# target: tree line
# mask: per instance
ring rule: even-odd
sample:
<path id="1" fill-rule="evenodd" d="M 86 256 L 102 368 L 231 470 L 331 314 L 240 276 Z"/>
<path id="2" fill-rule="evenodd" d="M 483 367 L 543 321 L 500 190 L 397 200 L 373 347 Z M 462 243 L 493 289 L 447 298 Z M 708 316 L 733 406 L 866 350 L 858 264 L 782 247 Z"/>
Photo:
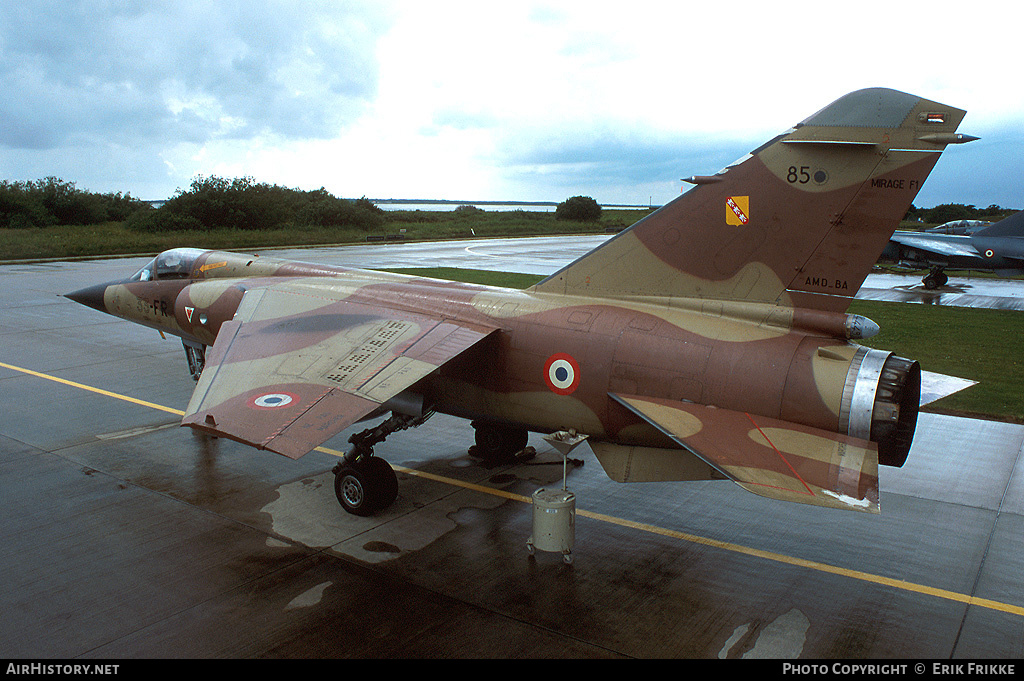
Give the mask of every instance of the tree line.
<path id="1" fill-rule="evenodd" d="M 948 204 L 941 204 L 932 208 L 918 208 L 912 205 L 904 219 L 934 225 L 939 225 L 948 222 L 963 220 L 980 220 L 994 222 L 998 221 L 1016 212 L 1017 209 L 1004 208 L 994 204 L 983 208 L 978 208 L 972 205 L 950 203 Z"/>
<path id="2" fill-rule="evenodd" d="M 135 212 L 149 205 L 126 194 L 99 194 L 78 189 L 73 182 L 69 182 L 53 177 L 21 182 L 0 181 L 0 228 L 27 228 L 60 225 L 86 225 L 114 221 L 125 221 Z"/>
<path id="3" fill-rule="evenodd" d="M 166 231 L 227 229 L 258 230 L 297 226 L 332 227 L 353 227 L 368 231 L 381 225 L 388 219 L 386 213 L 366 198 L 351 200 L 336 197 L 323 188 L 306 191 L 257 182 L 251 177 L 232 178 L 197 176 L 188 189 L 178 189 L 172 197 L 158 207 L 125 193 L 95 193 L 80 189 L 73 183 L 54 177 L 20 182 L 0 181 L 0 228 L 29 228 L 62 225 L 85 225 L 122 221 L 131 229 L 141 231 Z M 980 208 L 970 205 L 950 203 L 928 208 L 911 207 L 904 219 L 933 224 L 965 219 L 996 221 L 1016 211 L 995 205 Z M 557 205 L 554 217 L 561 220 L 596 221 L 601 217 L 601 207 L 592 197 L 574 196 Z"/>
<path id="4" fill-rule="evenodd" d="M 180 190 L 159 208 L 134 214 L 126 221 L 129 228 L 144 231 L 208 230 L 221 228 L 245 230 L 277 229 L 291 225 L 304 225 L 320 227 L 354 227 L 368 230 L 384 223 L 384 211 L 365 198 L 350 200 L 335 197 L 323 188 L 305 191 L 257 182 L 248 177 L 230 179 L 214 176 L 197 176 L 188 190 Z"/>
<path id="5" fill-rule="evenodd" d="M 79 189 L 74 184 L 54 177 L 24 182 L 0 182 L 0 228 L 28 228 L 61 225 L 88 225 L 114 221 L 124 222 L 129 229 L 140 231 L 168 231 L 225 229 L 259 230 L 298 225 L 322 227 L 355 227 L 368 230 L 384 223 L 384 211 L 365 198 L 350 200 L 335 197 L 323 188 L 305 191 L 257 182 L 251 177 L 231 178 L 196 176 L 188 189 L 178 189 L 173 196 L 158 207 L 126 194 L 100 194 Z"/>

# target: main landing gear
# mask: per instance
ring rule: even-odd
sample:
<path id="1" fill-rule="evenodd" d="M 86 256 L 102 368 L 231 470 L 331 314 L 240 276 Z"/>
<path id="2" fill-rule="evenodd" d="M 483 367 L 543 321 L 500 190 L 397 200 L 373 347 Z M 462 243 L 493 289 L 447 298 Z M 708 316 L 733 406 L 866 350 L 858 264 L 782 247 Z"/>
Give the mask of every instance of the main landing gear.
<path id="1" fill-rule="evenodd" d="M 398 482 L 394 471 L 386 461 L 374 456 L 369 456 L 350 463 L 340 463 L 334 468 L 336 496 L 345 510 L 352 514 L 365 517 L 370 516 L 390 506 L 397 496 Z"/>
<path id="2" fill-rule="evenodd" d="M 933 290 L 945 285 L 948 281 L 948 277 L 944 272 L 942 267 L 936 267 L 931 270 L 932 271 L 921 280 L 927 290 Z"/>
<path id="3" fill-rule="evenodd" d="M 524 429 L 480 421 L 474 421 L 470 424 L 475 430 L 475 446 L 470 448 L 469 454 L 489 464 L 495 464 L 508 463 L 519 458 L 531 458 L 535 453 L 532 449 L 527 447 L 529 432 Z"/>
<path id="4" fill-rule="evenodd" d="M 335 491 L 339 502 L 348 513 L 364 517 L 370 516 L 389 507 L 397 497 L 398 481 L 393 469 L 387 462 L 373 455 L 373 446 L 385 440 L 391 433 L 420 425 L 434 413 L 427 412 L 419 417 L 396 413 L 377 426 L 351 436 L 349 441 L 353 446 L 333 469 L 335 476 Z"/>

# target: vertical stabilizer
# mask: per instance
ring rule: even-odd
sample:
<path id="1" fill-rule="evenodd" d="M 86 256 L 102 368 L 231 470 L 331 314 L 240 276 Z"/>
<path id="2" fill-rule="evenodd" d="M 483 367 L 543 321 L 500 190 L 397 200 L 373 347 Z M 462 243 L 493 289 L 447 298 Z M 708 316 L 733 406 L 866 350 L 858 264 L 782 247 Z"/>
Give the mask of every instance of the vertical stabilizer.
<path id="1" fill-rule="evenodd" d="M 997 237 L 1024 237 L 1024 211 L 1020 211 L 1001 220 L 991 225 L 975 231 L 972 236 L 984 238 Z"/>
<path id="2" fill-rule="evenodd" d="M 914 199 L 946 145 L 975 139 L 954 133 L 966 112 L 899 91 L 877 88 L 851 92 L 713 176 L 690 178 L 695 187 L 586 255 L 539 283 L 534 290 L 604 297 L 661 297 L 764 302 L 844 311 Z"/>

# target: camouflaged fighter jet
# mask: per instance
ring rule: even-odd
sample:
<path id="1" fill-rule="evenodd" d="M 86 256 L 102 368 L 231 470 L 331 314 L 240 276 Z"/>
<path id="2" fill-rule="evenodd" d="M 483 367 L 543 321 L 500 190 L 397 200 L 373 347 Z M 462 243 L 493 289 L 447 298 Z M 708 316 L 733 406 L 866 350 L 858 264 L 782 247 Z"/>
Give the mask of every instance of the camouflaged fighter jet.
<path id="1" fill-rule="evenodd" d="M 917 362 L 849 342 L 878 332 L 877 324 L 844 311 L 947 144 L 973 139 L 955 132 L 965 112 L 895 90 L 869 89 L 848 94 L 714 175 L 689 178 L 694 188 L 530 289 L 513 290 L 212 251 L 177 249 L 163 253 L 130 278 L 67 294 L 83 304 L 181 337 L 198 380 L 182 424 L 296 459 L 360 420 L 391 415 L 379 424 L 351 437 L 352 446 L 335 469 L 337 498 L 348 511 L 366 516 L 387 507 L 397 497 L 397 478 L 388 464 L 373 455 L 373 446 L 395 431 L 418 425 L 436 411 L 474 420 L 477 453 L 500 458 L 524 449 L 529 432 L 584 437 L 611 479 L 623 482 L 729 479 L 758 495 L 826 507 L 878 512 L 878 465 L 903 465 L 916 427 L 921 374 Z"/>

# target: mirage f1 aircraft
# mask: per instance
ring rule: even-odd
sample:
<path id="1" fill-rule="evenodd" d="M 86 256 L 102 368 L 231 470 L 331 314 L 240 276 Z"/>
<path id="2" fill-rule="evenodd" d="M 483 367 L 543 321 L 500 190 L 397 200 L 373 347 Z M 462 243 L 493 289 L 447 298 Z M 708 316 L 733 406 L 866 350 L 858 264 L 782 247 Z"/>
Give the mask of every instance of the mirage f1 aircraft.
<path id="1" fill-rule="evenodd" d="M 397 497 L 397 478 L 388 464 L 373 455 L 373 446 L 395 431 L 418 425 L 436 411 L 473 420 L 478 450 L 498 458 L 524 449 L 529 432 L 584 437 L 609 476 L 619 482 L 727 479 L 758 495 L 813 505 L 878 513 L 878 465 L 902 466 L 917 426 L 921 373 L 917 362 L 850 342 L 877 333 L 877 325 L 845 310 L 946 146 L 973 139 L 955 132 L 966 112 L 895 90 L 867 89 L 848 94 L 714 175 L 689 178 L 694 188 L 530 289 L 513 290 L 212 251 L 177 249 L 162 253 L 132 277 L 67 294 L 74 301 L 181 337 L 198 380 L 182 424 L 297 459 L 360 420 L 391 415 L 380 424 L 350 437 L 352 447 L 335 468 L 337 497 L 348 512 L 366 516 L 386 508 Z"/>
<path id="2" fill-rule="evenodd" d="M 1024 210 L 997 222 L 973 231 L 957 234 L 945 234 L 932 231 L 918 232 L 900 231 L 894 232 L 881 257 L 899 263 L 920 264 L 930 266 L 930 273 L 923 278 L 924 287 L 934 289 L 947 284 L 948 278 L 943 270 L 950 268 L 991 271 L 1000 276 L 1011 276 L 1024 274 Z"/>

